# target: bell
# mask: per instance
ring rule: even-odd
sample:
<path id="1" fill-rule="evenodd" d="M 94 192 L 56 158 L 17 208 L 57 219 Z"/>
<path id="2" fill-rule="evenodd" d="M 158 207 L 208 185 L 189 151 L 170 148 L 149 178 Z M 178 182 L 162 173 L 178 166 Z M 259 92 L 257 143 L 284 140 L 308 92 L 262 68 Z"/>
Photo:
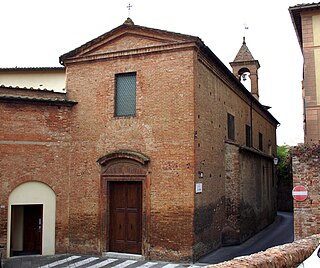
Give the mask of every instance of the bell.
<path id="1" fill-rule="evenodd" d="M 247 80 L 247 74 L 243 73 L 242 76 L 242 80 L 245 81 Z"/>

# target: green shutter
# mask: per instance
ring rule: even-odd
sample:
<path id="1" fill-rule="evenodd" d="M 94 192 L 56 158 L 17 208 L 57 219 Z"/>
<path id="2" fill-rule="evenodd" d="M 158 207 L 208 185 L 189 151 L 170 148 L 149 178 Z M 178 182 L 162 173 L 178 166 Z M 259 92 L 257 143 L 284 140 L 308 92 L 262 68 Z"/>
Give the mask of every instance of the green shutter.
<path id="1" fill-rule="evenodd" d="M 116 98 L 115 115 L 118 116 L 135 116 L 136 114 L 136 73 L 127 73 L 125 74 L 120 74 L 116 75 Z"/>

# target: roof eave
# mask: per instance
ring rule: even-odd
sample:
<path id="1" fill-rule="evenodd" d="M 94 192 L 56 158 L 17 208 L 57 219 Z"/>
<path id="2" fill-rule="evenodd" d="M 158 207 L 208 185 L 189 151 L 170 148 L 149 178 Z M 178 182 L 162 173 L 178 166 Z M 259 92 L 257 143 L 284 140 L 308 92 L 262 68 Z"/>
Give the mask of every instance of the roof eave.
<path id="1" fill-rule="evenodd" d="M 276 125 L 280 124 L 274 116 L 267 110 L 264 107 L 245 87 L 236 77 L 221 61 L 211 50 L 210 48 L 205 45 L 204 45 L 200 47 L 208 57 L 212 58 L 214 62 L 216 62 L 221 68 L 228 77 L 236 83 L 241 91 L 249 98 L 251 102 L 256 104 L 266 116 L 270 118 Z"/>
<path id="2" fill-rule="evenodd" d="M 2 67 L 4 68 L 0 68 L 0 71 L 5 71 L 3 72 L 9 71 L 7 72 L 16 71 L 49 71 L 63 71 L 66 69 L 63 67 Z"/>
<path id="3" fill-rule="evenodd" d="M 307 11 L 316 10 L 320 9 L 320 1 L 319 3 L 303 4 L 299 4 L 295 6 L 289 7 L 289 11 L 291 18 L 298 40 L 301 50 L 303 50 L 302 28 L 301 21 L 301 12 Z"/>
<path id="4" fill-rule="evenodd" d="M 292 23 L 294 27 L 297 38 L 300 46 L 301 50 L 303 50 L 302 36 L 301 21 L 300 10 L 297 10 L 290 7 L 289 10 L 290 15 L 291 17 Z"/>
<path id="5" fill-rule="evenodd" d="M 77 104 L 78 102 L 70 100 L 60 99 L 54 98 L 56 99 L 48 98 L 29 97 L 25 96 L 14 96 L 0 95 L 0 102 L 5 102 L 24 103 L 38 103 L 50 105 L 61 105 L 71 107 Z"/>

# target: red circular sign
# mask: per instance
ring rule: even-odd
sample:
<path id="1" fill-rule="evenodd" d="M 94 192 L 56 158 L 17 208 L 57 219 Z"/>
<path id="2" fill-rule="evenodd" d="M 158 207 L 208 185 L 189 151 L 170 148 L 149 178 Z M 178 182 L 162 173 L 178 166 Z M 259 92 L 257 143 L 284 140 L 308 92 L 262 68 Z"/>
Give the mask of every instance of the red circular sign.
<path id="1" fill-rule="evenodd" d="M 306 200 L 308 196 L 308 192 L 306 188 L 304 186 L 300 185 L 293 187 L 292 194 L 293 198 L 297 201 L 304 201 Z"/>

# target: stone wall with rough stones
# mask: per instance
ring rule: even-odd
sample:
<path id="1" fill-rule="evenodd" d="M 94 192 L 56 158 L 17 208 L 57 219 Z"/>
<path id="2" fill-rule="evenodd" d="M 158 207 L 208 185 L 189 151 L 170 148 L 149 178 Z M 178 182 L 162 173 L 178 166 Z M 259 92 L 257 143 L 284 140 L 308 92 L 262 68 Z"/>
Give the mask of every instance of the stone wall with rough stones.
<path id="1" fill-rule="evenodd" d="M 305 186 L 308 192 L 308 196 L 306 200 L 301 202 L 294 200 L 294 230 L 296 239 L 300 239 L 320 232 L 320 212 L 319 208 L 320 204 L 320 197 L 319 193 L 320 189 L 320 167 L 319 163 L 320 149 L 320 145 L 303 145 L 294 147 L 291 151 L 292 157 L 293 179 L 293 187 L 300 185 Z"/>
<path id="2" fill-rule="evenodd" d="M 241 268 L 246 267 L 251 268 L 287 268 L 296 267 L 307 258 L 312 254 L 315 249 L 319 244 L 320 239 L 320 235 L 318 234 L 309 237 L 305 239 L 295 241 L 292 243 L 287 244 L 270 248 L 265 251 L 257 253 L 244 257 L 239 258 L 213 265 L 207 266 L 209 268 Z"/>

